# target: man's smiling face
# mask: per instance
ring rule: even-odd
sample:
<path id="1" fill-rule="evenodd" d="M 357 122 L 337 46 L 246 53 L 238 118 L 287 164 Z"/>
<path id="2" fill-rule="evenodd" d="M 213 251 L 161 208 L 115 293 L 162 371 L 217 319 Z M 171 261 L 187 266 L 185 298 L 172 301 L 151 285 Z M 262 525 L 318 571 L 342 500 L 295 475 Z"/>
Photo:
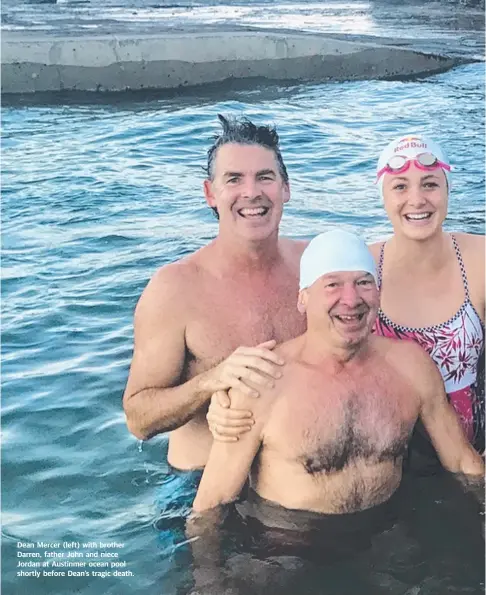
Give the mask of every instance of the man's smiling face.
<path id="1" fill-rule="evenodd" d="M 377 315 L 379 304 L 379 293 L 374 277 L 370 274 L 362 271 L 331 272 L 322 276 L 309 287 L 301 291 L 300 300 L 306 313 L 309 330 L 322 329 L 325 333 L 326 337 L 333 346 L 346 348 L 357 346 L 369 336 Z"/>
<path id="2" fill-rule="evenodd" d="M 277 232 L 282 215 L 284 203 L 288 201 L 290 196 L 288 184 L 283 181 L 274 152 L 262 146 L 228 143 L 219 148 L 216 155 L 212 180 L 206 180 L 204 188 L 207 202 L 212 207 L 217 209 L 220 221 L 220 227 L 226 230 L 233 229 L 235 234 L 254 241 L 263 240 Z"/>

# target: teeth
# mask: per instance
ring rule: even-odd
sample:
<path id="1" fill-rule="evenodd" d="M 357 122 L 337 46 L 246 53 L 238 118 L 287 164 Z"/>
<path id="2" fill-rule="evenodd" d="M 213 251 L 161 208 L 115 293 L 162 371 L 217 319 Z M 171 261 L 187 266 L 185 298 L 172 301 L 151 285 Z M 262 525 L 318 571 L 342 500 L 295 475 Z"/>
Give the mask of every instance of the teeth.
<path id="1" fill-rule="evenodd" d="M 248 216 L 263 215 L 266 211 L 267 209 L 263 207 L 259 207 L 257 208 L 244 208 L 239 211 L 241 215 Z"/>
<path id="2" fill-rule="evenodd" d="M 429 213 L 422 213 L 418 214 L 408 214 L 405 216 L 409 219 L 414 220 L 420 220 L 424 219 L 429 218 L 431 214 Z"/>
<path id="3" fill-rule="evenodd" d="M 349 316 L 351 315 L 346 316 L 344 315 L 340 315 L 339 318 L 346 321 L 357 320 L 359 317 L 359 315 L 355 315 Z"/>

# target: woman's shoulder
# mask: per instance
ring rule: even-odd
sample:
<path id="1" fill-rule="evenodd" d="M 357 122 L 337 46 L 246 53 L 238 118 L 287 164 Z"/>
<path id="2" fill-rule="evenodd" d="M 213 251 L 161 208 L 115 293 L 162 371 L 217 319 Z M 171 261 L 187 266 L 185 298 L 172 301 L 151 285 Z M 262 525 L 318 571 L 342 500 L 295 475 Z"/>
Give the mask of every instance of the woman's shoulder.
<path id="1" fill-rule="evenodd" d="M 485 236 L 480 234 L 474 234 L 461 232 L 457 233 L 455 232 L 451 234 L 456 238 L 460 248 L 465 248 L 463 249 L 474 251 L 478 249 L 484 251 L 486 245 L 485 242 Z"/>
<path id="2" fill-rule="evenodd" d="M 368 244 L 368 247 L 373 257 L 377 263 L 379 262 L 381 250 L 382 247 L 386 241 L 387 240 L 380 240 L 380 241 L 372 243 L 373 244 Z"/>
<path id="3" fill-rule="evenodd" d="M 453 233 L 453 235 L 456 240 L 467 270 L 470 267 L 484 274 L 485 262 L 485 250 L 486 244 L 484 235 L 465 233 Z"/>
<path id="4" fill-rule="evenodd" d="M 485 245 L 485 236 L 477 234 L 459 233 L 453 235 L 457 241 L 466 273 L 470 290 L 471 300 L 476 309 L 480 314 L 482 320 L 484 320 L 485 294 L 485 272 L 486 268 Z"/>

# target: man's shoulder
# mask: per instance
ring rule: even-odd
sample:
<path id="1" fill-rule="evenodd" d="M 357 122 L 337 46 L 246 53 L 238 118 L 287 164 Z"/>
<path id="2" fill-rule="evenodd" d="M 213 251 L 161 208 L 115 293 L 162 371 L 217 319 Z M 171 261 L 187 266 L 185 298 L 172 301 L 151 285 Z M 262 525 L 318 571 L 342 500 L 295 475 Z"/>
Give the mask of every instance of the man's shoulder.
<path id="1" fill-rule="evenodd" d="M 274 352 L 282 357 L 286 361 L 298 361 L 298 355 L 301 350 L 304 338 L 304 334 L 301 334 L 296 337 L 287 340 L 279 344 L 275 347 Z"/>
<path id="2" fill-rule="evenodd" d="M 300 258 L 305 249 L 310 242 L 307 240 L 301 240 L 284 237 L 279 239 L 280 246 L 284 253 L 288 254 L 294 257 Z"/>
<path id="3" fill-rule="evenodd" d="M 147 284 L 139 299 L 136 310 L 139 314 L 147 311 L 162 310 L 166 310 L 168 305 L 180 312 L 181 308 L 186 304 L 189 297 L 193 295 L 198 276 L 200 272 L 200 267 L 195 253 L 176 261 L 163 265 L 155 272 Z"/>
<path id="4" fill-rule="evenodd" d="M 211 243 L 185 256 L 180 259 L 162 266 L 156 271 L 148 283 L 147 288 L 159 290 L 174 290 L 187 289 L 191 287 L 194 289 L 194 285 L 198 280 L 207 268 L 206 264 L 210 259 Z"/>
<path id="5" fill-rule="evenodd" d="M 429 355 L 417 342 L 410 340 L 398 339 L 373 335 L 373 339 L 379 353 L 394 366 L 399 368 L 406 372 L 410 369 L 411 373 L 418 370 L 428 370 L 430 366 L 437 367 Z"/>
<path id="6" fill-rule="evenodd" d="M 186 259 L 163 265 L 153 275 L 147 285 L 142 295 L 147 294 L 169 295 L 180 291 L 186 287 L 190 279 L 197 274 L 197 267 L 189 260 L 184 260 Z"/>
<path id="7" fill-rule="evenodd" d="M 422 394 L 428 385 L 434 385 L 438 382 L 442 382 L 442 378 L 438 369 L 435 363 L 427 352 L 415 341 L 376 336 L 373 337 L 384 362 L 385 361 L 390 365 L 400 377 L 404 379 L 417 389 Z"/>
<path id="8" fill-rule="evenodd" d="M 308 245 L 310 241 L 309 240 L 305 240 L 289 238 L 282 238 L 282 241 L 288 242 L 294 249 L 303 251 Z"/>

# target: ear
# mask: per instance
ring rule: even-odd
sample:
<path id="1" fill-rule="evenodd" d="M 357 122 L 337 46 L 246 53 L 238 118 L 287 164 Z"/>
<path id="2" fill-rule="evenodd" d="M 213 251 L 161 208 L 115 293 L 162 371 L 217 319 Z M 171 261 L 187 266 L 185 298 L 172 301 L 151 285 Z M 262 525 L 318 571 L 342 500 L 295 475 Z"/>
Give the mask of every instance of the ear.
<path id="1" fill-rule="evenodd" d="M 207 179 L 206 178 L 203 185 L 205 198 L 207 203 L 210 207 L 216 207 L 216 202 L 212 188 L 212 184 L 211 180 Z"/>
<path id="2" fill-rule="evenodd" d="M 306 313 L 307 306 L 308 296 L 307 290 L 305 288 L 300 291 L 299 292 L 297 306 L 299 313 L 304 314 Z"/>
<path id="3" fill-rule="evenodd" d="M 283 199 L 283 203 L 285 203 L 289 202 L 290 198 L 290 186 L 289 182 L 285 183 L 284 182 Z"/>

